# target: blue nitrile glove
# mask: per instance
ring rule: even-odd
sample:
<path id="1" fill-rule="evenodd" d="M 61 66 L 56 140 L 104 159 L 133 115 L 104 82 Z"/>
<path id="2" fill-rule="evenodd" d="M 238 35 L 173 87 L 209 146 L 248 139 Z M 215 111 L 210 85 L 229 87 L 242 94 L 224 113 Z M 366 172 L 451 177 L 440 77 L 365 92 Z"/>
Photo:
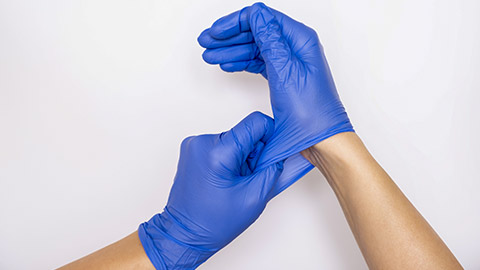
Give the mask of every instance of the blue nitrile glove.
<path id="1" fill-rule="evenodd" d="M 185 139 L 182 143 L 177 171 L 167 204 L 162 213 L 154 216 L 147 222 L 140 225 L 138 234 L 146 253 L 156 269 L 194 269 L 248 228 L 259 216 L 272 196 L 272 189 L 281 173 L 283 165 L 280 161 L 260 170 L 256 169 L 256 163 L 263 150 L 265 143 L 274 132 L 274 119 L 255 111 L 229 131 L 220 134 L 195 136 Z"/>
<path id="2" fill-rule="evenodd" d="M 315 31 L 301 23 L 261 3 L 257 3 L 217 20 L 211 27 L 202 32 L 198 39 L 201 46 L 206 49 L 202 56 L 206 62 L 212 64 L 220 64 L 221 69 L 228 72 L 245 71 L 261 74 L 268 79 L 271 103 L 275 122 L 275 132 L 267 143 L 263 154 L 257 163 L 260 168 L 286 159 L 283 173 L 275 189 L 279 192 L 297 180 L 312 168 L 308 161 L 300 156 L 299 152 L 306 149 L 340 132 L 354 131 L 336 90 L 323 50 Z"/>

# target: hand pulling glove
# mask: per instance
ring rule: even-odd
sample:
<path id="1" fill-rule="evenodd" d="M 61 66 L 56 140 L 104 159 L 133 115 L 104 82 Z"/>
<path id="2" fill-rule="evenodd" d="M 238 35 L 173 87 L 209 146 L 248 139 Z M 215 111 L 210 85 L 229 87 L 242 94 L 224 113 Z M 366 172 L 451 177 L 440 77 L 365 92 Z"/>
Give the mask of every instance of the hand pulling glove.
<path id="1" fill-rule="evenodd" d="M 264 149 L 265 143 L 274 132 L 274 119 L 255 111 L 229 131 L 220 134 L 195 136 L 187 138 L 182 142 L 177 172 L 174 181 L 167 204 L 162 213 L 154 216 L 147 222 L 141 224 L 138 230 L 139 237 L 146 253 L 156 269 L 194 269 L 248 228 L 260 215 L 273 195 L 273 189 L 283 168 L 283 162 L 274 163 L 262 169 L 257 169 L 257 161 Z"/>
<path id="2" fill-rule="evenodd" d="M 222 70 L 229 72 L 244 71 L 262 74 L 268 81 L 275 124 L 275 131 L 268 141 L 258 163 L 259 168 L 266 167 L 281 160 L 286 160 L 283 172 L 275 188 L 278 194 L 314 167 L 298 153 L 338 133 L 354 131 L 339 97 L 320 42 L 314 30 L 261 3 L 256 3 L 217 20 L 211 27 L 202 32 L 198 39 L 200 45 L 206 49 L 203 55 L 204 60 L 211 64 L 219 64 Z"/>

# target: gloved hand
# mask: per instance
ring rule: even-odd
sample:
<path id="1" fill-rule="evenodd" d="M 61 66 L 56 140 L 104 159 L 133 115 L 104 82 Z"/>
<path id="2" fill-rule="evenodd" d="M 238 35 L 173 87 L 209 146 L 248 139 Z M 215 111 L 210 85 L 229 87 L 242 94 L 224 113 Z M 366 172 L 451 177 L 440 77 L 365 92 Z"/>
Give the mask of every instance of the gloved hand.
<path id="1" fill-rule="evenodd" d="M 191 269 L 195 268 L 231 241 L 253 223 L 263 211 L 268 201 L 273 197 L 272 190 L 282 170 L 282 162 L 275 163 L 261 170 L 256 169 L 257 160 L 263 150 L 265 142 L 270 138 L 274 130 L 273 119 L 257 111 L 248 116 L 228 132 L 212 135 L 203 135 L 186 138 L 182 143 L 177 171 L 167 204 L 163 212 L 152 217 L 148 222 L 141 224 L 138 230 L 139 237 L 146 252 L 156 269 Z"/>
<path id="2" fill-rule="evenodd" d="M 308 161 L 300 157 L 298 153 L 340 132 L 354 131 L 336 90 L 322 47 L 314 30 L 261 3 L 256 3 L 217 20 L 211 27 L 202 32 L 198 39 L 199 44 L 206 49 L 202 57 L 207 63 L 220 65 L 221 69 L 228 72 L 245 71 L 261 74 L 268 79 L 271 103 L 275 122 L 275 130 L 258 162 L 259 168 L 287 159 L 284 171 L 275 189 L 279 192 L 287 187 L 312 168 Z"/>

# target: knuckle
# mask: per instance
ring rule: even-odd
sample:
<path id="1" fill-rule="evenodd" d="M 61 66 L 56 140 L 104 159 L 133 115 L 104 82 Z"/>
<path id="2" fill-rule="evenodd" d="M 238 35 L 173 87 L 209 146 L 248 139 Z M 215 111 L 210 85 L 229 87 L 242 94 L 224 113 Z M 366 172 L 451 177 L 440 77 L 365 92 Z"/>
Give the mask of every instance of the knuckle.
<path id="1" fill-rule="evenodd" d="M 317 37 L 315 36 L 317 36 L 317 32 L 312 28 L 308 26 L 305 25 L 305 30 L 309 35 Z"/>
<path id="2" fill-rule="evenodd" d="M 232 65 L 230 64 L 224 63 L 226 64 L 220 64 L 221 71 L 222 70 L 226 72 L 233 72 L 232 67 Z"/>
<path id="3" fill-rule="evenodd" d="M 249 116 L 252 118 L 265 118 L 265 115 L 259 111 L 256 111 L 252 112 Z"/>
<path id="4" fill-rule="evenodd" d="M 264 8 L 265 6 L 265 4 L 261 2 L 257 2 L 253 4 L 252 7 L 260 8 Z"/>
<path id="5" fill-rule="evenodd" d="M 188 137 L 182 140 L 181 144 L 181 148 L 182 150 L 186 149 L 185 150 L 190 148 L 196 137 L 197 136 L 188 136 Z"/>

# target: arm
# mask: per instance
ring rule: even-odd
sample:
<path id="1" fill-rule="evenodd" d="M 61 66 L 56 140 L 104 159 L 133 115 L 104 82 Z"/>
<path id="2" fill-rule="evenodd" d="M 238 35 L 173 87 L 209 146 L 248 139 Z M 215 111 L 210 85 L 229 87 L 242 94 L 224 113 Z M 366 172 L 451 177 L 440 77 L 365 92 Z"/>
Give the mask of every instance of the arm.
<path id="1" fill-rule="evenodd" d="M 141 224 L 138 231 L 115 243 L 81 259 L 63 267 L 62 269 L 194 269 L 229 243 L 251 225 L 260 216 L 269 200 L 276 195 L 273 188 L 283 169 L 283 161 L 262 169 L 257 169 L 257 160 L 264 147 L 265 143 L 271 136 L 274 130 L 274 120 L 260 112 L 253 112 L 230 130 L 222 133 L 194 136 L 187 138 L 182 142 L 177 172 L 172 186 L 167 204 L 162 212 L 153 216 L 149 221 Z"/>
<path id="2" fill-rule="evenodd" d="M 59 268 L 59 270 L 94 269 L 137 269 L 142 270 L 155 269 L 146 255 L 139 239 L 137 231 L 116 242 L 93 253 L 64 266 Z"/>
<path id="3" fill-rule="evenodd" d="M 462 269 L 460 264 L 445 244 L 432 228 L 370 154 L 357 135 L 349 132 L 336 135 L 306 150 L 302 154 L 323 173 L 336 195 L 338 199 L 357 242 L 370 269 Z"/>
<path id="4" fill-rule="evenodd" d="M 219 64 L 222 70 L 229 72 L 244 71 L 261 74 L 268 80 L 273 114 L 275 119 L 275 133 L 267 144 L 263 157 L 268 160 L 286 156 L 302 151 L 305 156 L 324 173 L 338 197 L 350 225 L 369 266 L 375 269 L 431 269 L 462 268 L 445 245 L 371 156 L 353 131 L 352 126 L 338 95 L 321 44 L 314 30 L 278 11 L 259 3 L 257 3 L 219 19 L 201 34 L 198 41 L 206 49 L 203 55 L 204 60 L 211 64 Z"/>

